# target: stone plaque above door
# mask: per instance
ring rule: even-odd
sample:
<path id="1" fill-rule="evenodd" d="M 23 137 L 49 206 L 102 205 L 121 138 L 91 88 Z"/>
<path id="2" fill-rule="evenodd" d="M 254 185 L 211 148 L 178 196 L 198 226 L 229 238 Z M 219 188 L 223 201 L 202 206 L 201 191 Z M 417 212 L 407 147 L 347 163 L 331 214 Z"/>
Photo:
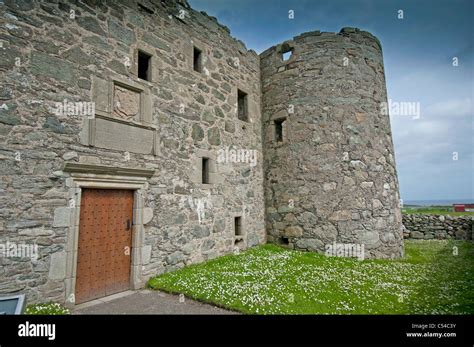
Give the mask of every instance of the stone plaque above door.
<path id="1" fill-rule="evenodd" d="M 137 91 L 124 87 L 120 85 L 114 84 L 113 99 L 114 99 L 113 112 L 113 116 L 126 120 L 131 121 L 135 121 L 139 122 L 140 120 L 141 93 Z"/>
<path id="2" fill-rule="evenodd" d="M 157 154 L 159 141 L 157 127 L 152 124 L 152 100 L 150 87 L 118 76 L 113 76 L 107 80 L 97 77 L 93 77 L 92 94 L 96 112 L 95 116 L 84 120 L 83 128 L 80 135 L 81 143 L 90 146 L 136 153 L 149 154 Z"/>

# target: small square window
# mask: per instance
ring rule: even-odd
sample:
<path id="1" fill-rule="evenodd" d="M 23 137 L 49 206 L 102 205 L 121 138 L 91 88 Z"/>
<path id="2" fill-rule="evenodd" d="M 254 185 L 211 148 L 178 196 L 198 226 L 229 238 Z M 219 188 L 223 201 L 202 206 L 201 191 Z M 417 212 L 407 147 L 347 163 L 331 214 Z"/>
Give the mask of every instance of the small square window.
<path id="1" fill-rule="evenodd" d="M 244 92 L 239 89 L 238 90 L 238 117 L 240 120 L 247 121 L 249 120 L 248 113 L 248 97 L 247 93 Z"/>
<path id="2" fill-rule="evenodd" d="M 282 60 L 284 61 L 288 61 L 291 57 L 293 53 L 293 51 L 291 48 L 290 50 L 282 52 Z"/>
<path id="3" fill-rule="evenodd" d="M 202 70 L 202 51 L 195 47 L 194 46 L 193 55 L 193 63 L 194 71 L 200 72 L 201 74 Z"/>
<path id="4" fill-rule="evenodd" d="M 235 236 L 241 236 L 242 234 L 242 219 L 239 215 L 238 217 L 234 217 L 234 230 Z"/>
<path id="5" fill-rule="evenodd" d="M 205 184 L 209 184 L 209 158 L 202 158 L 202 183 Z"/>
<path id="6" fill-rule="evenodd" d="M 147 81 L 151 81 L 151 55 L 141 51 L 138 51 L 138 76 L 139 78 Z"/>
<path id="7" fill-rule="evenodd" d="M 275 141 L 278 142 L 283 142 L 284 140 L 284 124 L 286 120 L 286 118 L 282 118 L 284 119 L 279 119 L 274 121 L 275 127 Z"/>

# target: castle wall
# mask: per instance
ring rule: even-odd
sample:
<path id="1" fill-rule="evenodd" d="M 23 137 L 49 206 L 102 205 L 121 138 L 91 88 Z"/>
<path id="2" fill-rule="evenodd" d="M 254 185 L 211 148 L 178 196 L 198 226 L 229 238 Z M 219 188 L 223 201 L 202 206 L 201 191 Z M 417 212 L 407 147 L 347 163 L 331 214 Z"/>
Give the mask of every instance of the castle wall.
<path id="1" fill-rule="evenodd" d="M 150 276 L 235 251 L 234 216 L 242 216 L 243 232 L 238 247 L 243 249 L 265 241 L 263 177 L 260 108 L 260 61 L 258 55 L 230 36 L 227 29 L 205 14 L 190 9 L 185 1 L 91 1 L 63 2 L 39 1 L 33 2 L 6 0 L 0 14 L 0 69 L 1 73 L 0 124 L 0 243 L 37 244 L 40 254 L 36 261 L 23 257 L 0 257 L 0 293 L 26 292 L 30 301 L 67 301 L 74 292 L 74 262 L 81 188 L 87 186 L 127 187 L 136 189 L 133 261 L 134 285 L 141 287 Z M 257 155 L 256 164 L 218 162 L 220 151 L 229 147 L 254 151 Z M 79 111 L 62 112 L 57 104 L 65 101 L 70 102 L 94 102 L 95 112 L 91 116 Z M 138 51 L 151 55 L 150 82 L 138 78 Z M 249 122 L 237 118 L 237 88 L 248 94 Z M 202 157 L 209 157 L 209 184 L 201 184 Z M 193 47 L 202 51 L 201 73 L 193 70 Z"/>
<path id="2" fill-rule="evenodd" d="M 266 222 L 269 241 L 286 245 L 296 249 L 324 251 L 333 243 L 364 244 L 365 257 L 400 257 L 403 252 L 398 186 L 389 118 L 381 112 L 381 103 L 387 101 L 381 46 L 377 39 L 369 33 L 345 27 L 339 34 L 314 32 L 307 33 L 266 50 L 261 55 L 262 102 L 265 161 Z M 284 61 L 281 54 L 292 50 L 291 59 Z"/>
<path id="3" fill-rule="evenodd" d="M 29 302 L 49 300 L 74 304 L 81 198 L 84 189 L 134 189 L 131 261 L 131 288 L 141 288 L 150 276 L 270 241 L 298 249 L 322 251 L 331 243 L 364 243 L 367 257 L 398 257 L 403 253 L 397 179 L 388 116 L 381 114 L 380 103 L 387 100 L 380 43 L 370 34 L 346 27 L 339 34 L 308 32 L 258 55 L 230 36 L 228 29 L 206 14 L 192 10 L 184 0 L 78 1 L 73 4 L 5 0 L 0 13 L 0 248 L 37 245 L 37 257 L 0 255 L 0 293 L 25 292 Z M 294 50 L 289 61 L 281 61 L 282 51 Z M 241 225 L 241 235 L 235 235 L 236 224 Z M 208 168 L 204 184 L 203 165 Z"/>

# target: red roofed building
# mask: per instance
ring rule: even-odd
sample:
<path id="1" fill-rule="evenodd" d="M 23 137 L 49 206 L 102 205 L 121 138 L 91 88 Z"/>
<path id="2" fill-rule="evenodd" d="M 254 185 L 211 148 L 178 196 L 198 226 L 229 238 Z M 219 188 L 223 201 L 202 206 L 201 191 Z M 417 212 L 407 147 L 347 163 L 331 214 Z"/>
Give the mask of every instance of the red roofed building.
<path id="1" fill-rule="evenodd" d="M 453 204 L 454 213 L 455 212 L 474 212 L 474 204 Z"/>

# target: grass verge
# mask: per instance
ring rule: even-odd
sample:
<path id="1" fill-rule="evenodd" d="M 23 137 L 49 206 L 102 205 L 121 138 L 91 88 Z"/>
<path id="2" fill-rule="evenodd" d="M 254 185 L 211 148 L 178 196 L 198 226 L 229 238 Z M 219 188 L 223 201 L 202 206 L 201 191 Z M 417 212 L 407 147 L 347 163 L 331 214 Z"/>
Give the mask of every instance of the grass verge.
<path id="1" fill-rule="evenodd" d="M 289 250 L 273 245 L 258 246 L 240 254 L 220 257 L 204 263 L 192 265 L 171 273 L 162 274 L 149 280 L 148 287 L 173 293 L 182 293 L 191 298 L 250 314 L 474 314 L 474 246 L 471 242 L 444 240 L 405 240 L 405 258 L 398 260 L 363 260 L 329 257 L 314 253 Z"/>

